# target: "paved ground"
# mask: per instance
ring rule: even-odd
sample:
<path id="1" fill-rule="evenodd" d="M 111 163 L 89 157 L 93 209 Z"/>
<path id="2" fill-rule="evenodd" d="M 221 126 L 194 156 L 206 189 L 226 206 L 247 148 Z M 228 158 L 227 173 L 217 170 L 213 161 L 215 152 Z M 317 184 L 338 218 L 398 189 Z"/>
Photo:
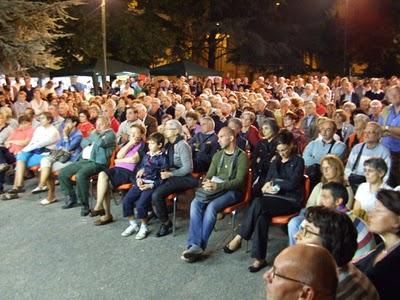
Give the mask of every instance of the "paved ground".
<path id="1" fill-rule="evenodd" d="M 93 218 L 79 216 L 80 208 L 61 210 L 61 202 L 43 208 L 39 203 L 41 196 L 24 193 L 21 199 L 4 202 L 0 200 L 0 299 L 165 299 L 265 299 L 264 286 L 262 280 L 263 271 L 256 274 L 249 273 L 246 268 L 251 262 L 249 254 L 245 252 L 245 243 L 240 251 L 231 255 L 224 254 L 221 249 L 230 237 L 230 217 L 218 222 L 218 231 L 213 233 L 209 246 L 208 259 L 190 265 L 180 260 L 180 254 L 185 248 L 187 228 L 187 203 L 182 203 L 179 213 L 177 235 L 157 238 L 152 234 L 144 241 L 136 241 L 133 236 L 126 238 L 119 236 L 128 224 L 122 217 L 121 207 L 114 206 L 113 210 L 116 221 L 109 225 L 98 227 L 93 225 Z M 280 228 L 273 228 L 271 233 L 270 252 L 275 252 L 284 247 L 285 240 Z M 29 192 L 36 185 L 36 178 L 25 182 Z M 151 223 L 151 229 L 156 232 L 159 224 L 156 220 Z"/>

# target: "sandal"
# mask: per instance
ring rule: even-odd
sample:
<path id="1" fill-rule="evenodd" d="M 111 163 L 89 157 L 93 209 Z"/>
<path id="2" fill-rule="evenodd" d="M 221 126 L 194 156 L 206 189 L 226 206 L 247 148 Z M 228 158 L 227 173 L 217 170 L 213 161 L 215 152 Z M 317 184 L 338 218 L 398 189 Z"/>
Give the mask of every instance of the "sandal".
<path id="1" fill-rule="evenodd" d="M 99 226 L 108 224 L 112 222 L 113 222 L 113 218 L 112 216 L 109 218 L 104 220 L 100 218 L 94 222 L 94 225 Z"/>
<path id="2" fill-rule="evenodd" d="M 8 192 L 10 194 L 24 193 L 25 191 L 25 189 L 21 186 L 19 187 L 10 189 Z"/>
<path id="3" fill-rule="evenodd" d="M 43 198 L 40 202 L 40 204 L 45 205 L 47 205 L 57 202 L 57 199 L 52 200 L 54 201 L 49 201 L 46 197 L 44 200 Z"/>
<path id="4" fill-rule="evenodd" d="M 5 194 L 4 194 L 1 196 L 1 200 L 6 201 L 19 198 L 18 194 L 16 193 L 7 193 Z"/>
<path id="5" fill-rule="evenodd" d="M 32 194 L 36 194 L 44 192 L 47 192 L 48 190 L 47 186 L 43 187 L 39 187 L 39 186 L 37 187 L 31 191 Z"/>

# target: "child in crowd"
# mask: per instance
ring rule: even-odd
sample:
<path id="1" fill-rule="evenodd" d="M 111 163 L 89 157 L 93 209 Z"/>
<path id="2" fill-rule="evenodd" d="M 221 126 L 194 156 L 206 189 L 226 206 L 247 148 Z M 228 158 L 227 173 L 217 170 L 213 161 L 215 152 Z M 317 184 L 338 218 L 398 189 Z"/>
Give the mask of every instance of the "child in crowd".
<path id="1" fill-rule="evenodd" d="M 160 172 L 167 167 L 167 159 L 165 154 L 162 150 L 164 143 L 164 137 L 161 133 L 155 132 L 148 137 L 148 144 L 149 152 L 144 157 L 139 167 L 136 177 L 136 182 L 137 184 L 130 189 L 123 199 L 123 213 L 124 217 L 127 217 L 130 225 L 126 229 L 121 235 L 125 237 L 137 232 L 136 239 L 139 240 L 146 238 L 149 232 L 147 224 L 148 209 L 151 201 L 151 196 L 154 189 L 162 183 Z M 135 205 L 137 212 L 137 219 L 141 220 L 140 230 L 138 222 L 135 219 L 134 212 Z"/>

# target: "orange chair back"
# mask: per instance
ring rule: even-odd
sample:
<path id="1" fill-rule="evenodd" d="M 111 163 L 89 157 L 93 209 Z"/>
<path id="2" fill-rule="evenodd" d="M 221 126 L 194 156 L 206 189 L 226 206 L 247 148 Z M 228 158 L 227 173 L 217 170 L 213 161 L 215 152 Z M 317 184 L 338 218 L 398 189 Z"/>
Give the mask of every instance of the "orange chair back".
<path id="1" fill-rule="evenodd" d="M 120 147 L 116 146 L 116 147 L 113 151 L 111 155 L 109 165 L 108 167 L 111 168 L 115 166 L 115 161 L 116 155 L 120 149 Z"/>
<path id="2" fill-rule="evenodd" d="M 276 216 L 272 218 L 271 223 L 277 225 L 283 225 L 287 224 L 290 220 L 292 218 L 298 215 L 298 213 L 295 213 L 293 214 L 277 216 Z M 310 193 L 311 186 L 309 177 L 306 175 L 304 175 L 304 193 L 303 197 L 304 197 L 302 204 L 302 208 L 305 207 L 306 204 Z"/>

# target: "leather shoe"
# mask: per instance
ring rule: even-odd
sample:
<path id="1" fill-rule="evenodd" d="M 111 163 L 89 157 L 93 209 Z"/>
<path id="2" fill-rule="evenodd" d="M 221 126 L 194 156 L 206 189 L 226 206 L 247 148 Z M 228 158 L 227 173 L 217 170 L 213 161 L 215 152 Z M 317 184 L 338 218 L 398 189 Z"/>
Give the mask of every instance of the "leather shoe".
<path id="1" fill-rule="evenodd" d="M 90 216 L 93 217 L 97 216 L 101 216 L 105 215 L 105 210 L 103 209 L 98 210 L 90 209 Z"/>
<path id="2" fill-rule="evenodd" d="M 167 235 L 171 233 L 172 231 L 172 223 L 170 221 L 166 224 L 161 224 L 160 228 L 157 234 L 155 235 L 158 237 L 162 237 Z"/>
<path id="3" fill-rule="evenodd" d="M 88 207 L 83 207 L 81 210 L 81 216 L 84 216 L 82 217 L 89 215 L 90 212 Z"/>
<path id="4" fill-rule="evenodd" d="M 105 220 L 103 220 L 100 218 L 94 222 L 94 225 L 99 226 L 108 224 L 112 222 L 113 222 L 113 218 L 111 215 L 111 217 Z"/>
<path id="5" fill-rule="evenodd" d="M 265 261 L 258 266 L 257 267 L 252 265 L 248 267 L 248 269 L 251 273 L 255 273 L 259 271 L 265 267 L 267 266 L 267 262 Z"/>
<path id="6" fill-rule="evenodd" d="M 76 202 L 69 201 L 65 203 L 62 207 L 62 209 L 69 209 L 74 207 L 78 205 L 77 204 Z"/>

